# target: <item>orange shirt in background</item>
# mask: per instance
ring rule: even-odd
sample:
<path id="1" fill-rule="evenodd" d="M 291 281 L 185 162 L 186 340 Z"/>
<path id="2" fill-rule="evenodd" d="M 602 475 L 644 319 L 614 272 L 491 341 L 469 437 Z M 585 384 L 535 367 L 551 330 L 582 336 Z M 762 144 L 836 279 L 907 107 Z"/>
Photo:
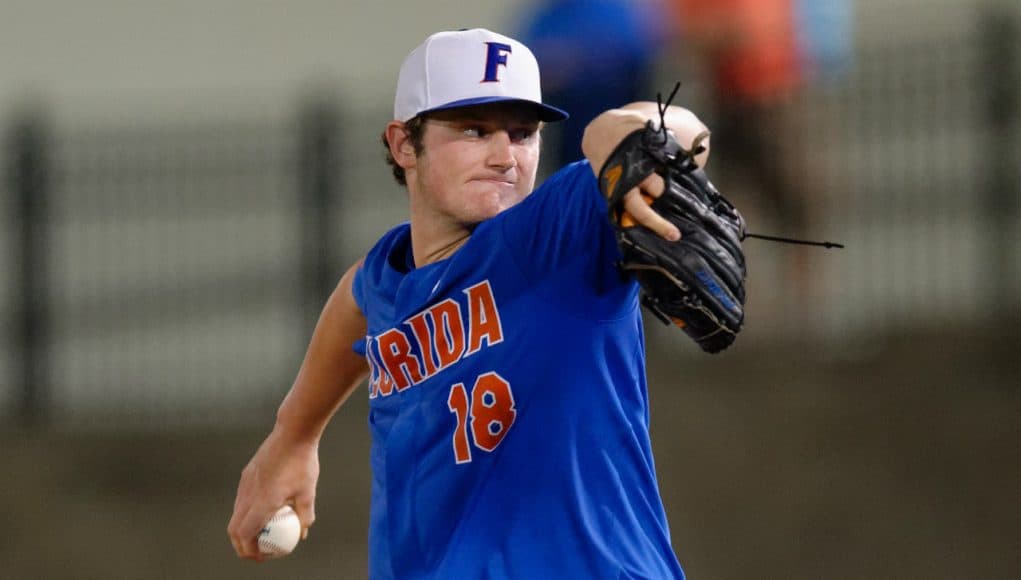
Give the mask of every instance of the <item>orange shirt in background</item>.
<path id="1" fill-rule="evenodd" d="M 709 65 L 718 97 L 757 102 L 770 101 L 789 95 L 802 82 L 801 63 L 797 42 L 792 0 L 674 0 L 674 9 L 682 35 L 682 46 L 696 45 L 703 47 L 710 59 Z"/>

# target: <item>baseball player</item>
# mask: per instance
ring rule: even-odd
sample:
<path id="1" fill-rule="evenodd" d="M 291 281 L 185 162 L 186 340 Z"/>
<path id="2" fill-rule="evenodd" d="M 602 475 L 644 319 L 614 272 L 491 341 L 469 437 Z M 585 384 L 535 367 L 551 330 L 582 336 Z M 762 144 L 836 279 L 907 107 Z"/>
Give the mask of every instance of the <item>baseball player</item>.
<path id="1" fill-rule="evenodd" d="M 605 112 L 588 126 L 583 146 L 586 159 L 562 168 L 533 192 L 543 124 L 565 119 L 568 114 L 541 101 L 538 65 L 529 49 L 513 39 L 482 29 L 435 33 L 409 55 L 399 71 L 393 119 L 382 134 L 395 178 L 408 190 L 410 221 L 392 229 L 344 276 L 326 304 L 297 377 L 279 409 L 275 427 L 243 471 L 228 532 L 239 556 L 259 561 L 256 533 L 279 505 L 293 503 L 305 528 L 313 524 L 318 465 L 317 442 L 335 411 L 366 378 L 371 438 L 372 498 L 369 527 L 369 577 L 379 578 L 681 578 L 656 480 L 651 448 L 639 282 L 617 269 L 622 252 L 611 212 L 676 246 L 683 229 L 648 202 L 666 192 L 668 180 L 658 173 L 636 177 L 624 193 L 600 186 L 599 171 L 627 139 L 658 123 L 683 142 L 705 128 L 685 109 L 641 102 Z M 603 177 L 615 185 L 628 179 L 626 171 Z"/>

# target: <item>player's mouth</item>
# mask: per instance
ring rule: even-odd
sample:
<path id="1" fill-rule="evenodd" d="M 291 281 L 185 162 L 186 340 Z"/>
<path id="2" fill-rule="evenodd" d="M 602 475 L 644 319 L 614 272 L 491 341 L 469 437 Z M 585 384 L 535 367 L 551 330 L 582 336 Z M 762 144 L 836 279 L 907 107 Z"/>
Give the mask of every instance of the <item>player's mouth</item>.
<path id="1" fill-rule="evenodd" d="M 483 189 L 500 193 L 501 195 L 513 193 L 517 188 L 517 182 L 508 180 L 504 178 L 477 178 L 472 180 L 479 187 Z"/>
<path id="2" fill-rule="evenodd" d="M 472 180 L 487 183 L 492 183 L 504 185 L 512 186 L 516 185 L 517 181 L 516 179 L 512 179 L 505 176 L 480 176 L 475 178 Z"/>

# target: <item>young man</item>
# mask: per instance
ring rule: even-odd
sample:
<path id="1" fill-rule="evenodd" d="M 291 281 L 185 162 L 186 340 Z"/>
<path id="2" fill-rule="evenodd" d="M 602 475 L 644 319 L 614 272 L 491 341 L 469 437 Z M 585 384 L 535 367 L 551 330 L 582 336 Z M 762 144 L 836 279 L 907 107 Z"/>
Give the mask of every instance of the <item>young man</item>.
<path id="1" fill-rule="evenodd" d="M 681 578 L 656 481 L 648 432 L 649 412 L 637 284 L 615 268 L 618 250 L 595 174 L 623 137 L 661 117 L 655 103 L 638 103 L 604 113 L 589 125 L 583 146 L 587 159 L 563 168 L 533 192 L 539 155 L 541 123 L 565 119 L 567 114 L 541 102 L 538 65 L 530 51 L 517 41 L 482 29 L 434 34 L 408 56 L 400 71 L 393 118 L 383 135 L 396 178 L 408 189 L 411 221 L 387 232 L 363 260 L 350 267 L 327 302 L 294 385 L 279 409 L 276 425 L 243 472 L 228 531 L 239 557 L 260 560 L 255 537 L 278 506 L 293 503 L 306 529 L 313 523 L 318 464 L 317 443 L 330 418 L 363 379 L 368 378 L 373 479 L 369 531 L 369 575 L 373 578 Z M 663 181 L 654 175 L 629 194 L 625 206 L 635 219 L 669 240 L 680 237 L 676 227 L 659 217 L 639 196 L 661 194 Z M 683 143 L 705 128 L 686 110 L 672 106 L 664 118 Z"/>

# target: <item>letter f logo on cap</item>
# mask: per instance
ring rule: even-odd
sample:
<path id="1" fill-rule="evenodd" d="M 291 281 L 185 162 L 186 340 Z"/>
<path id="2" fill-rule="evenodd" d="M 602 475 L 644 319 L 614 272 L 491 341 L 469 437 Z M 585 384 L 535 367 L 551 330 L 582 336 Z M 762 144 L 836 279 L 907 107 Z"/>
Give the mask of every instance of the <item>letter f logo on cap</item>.
<path id="1" fill-rule="evenodd" d="M 538 62 L 528 47 L 513 39 L 479 27 L 479 29 L 439 32 L 431 35 L 406 57 L 401 67 L 394 100 L 394 119 L 403 122 L 424 113 L 454 108 L 508 101 L 516 101 L 535 104 L 541 121 L 551 122 L 568 118 L 567 112 L 542 102 Z"/>
<path id="2" fill-rule="evenodd" d="M 487 53 L 485 75 L 482 82 L 499 82 L 498 73 L 498 66 L 502 65 L 507 67 L 507 55 L 512 52 L 511 46 L 507 44 L 495 42 L 486 42 L 487 48 Z"/>

